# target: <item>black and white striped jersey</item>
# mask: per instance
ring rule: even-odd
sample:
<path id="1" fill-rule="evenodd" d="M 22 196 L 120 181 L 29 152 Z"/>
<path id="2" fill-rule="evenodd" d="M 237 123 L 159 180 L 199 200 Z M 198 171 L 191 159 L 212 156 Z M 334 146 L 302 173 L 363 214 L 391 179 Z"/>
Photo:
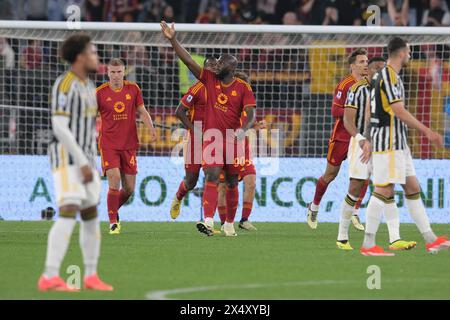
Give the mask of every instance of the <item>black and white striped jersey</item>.
<path id="1" fill-rule="evenodd" d="M 356 109 L 355 125 L 356 125 L 359 134 L 364 134 L 365 112 L 366 103 L 369 97 L 370 91 L 370 85 L 365 77 L 354 84 L 350 87 L 344 107 L 347 108 L 352 108 Z"/>
<path id="2" fill-rule="evenodd" d="M 92 81 L 89 80 L 85 81 L 76 76 L 72 71 L 68 71 L 56 79 L 52 89 L 51 104 L 52 117 L 59 116 L 69 117 L 68 126 L 76 142 L 92 166 L 96 166 L 95 159 L 97 155 L 96 132 L 97 100 L 96 102 L 96 88 Z M 54 170 L 69 165 L 77 165 L 73 156 L 66 149 L 54 134 L 49 146 L 49 151 L 52 168 Z"/>
<path id="3" fill-rule="evenodd" d="M 392 67 L 388 65 L 378 72 L 372 80 L 371 97 L 371 128 L 370 133 L 372 142 L 373 152 L 381 152 L 395 150 L 404 150 L 407 146 L 407 126 L 396 117 L 391 107 L 394 102 L 405 101 L 405 92 L 402 80 Z"/>

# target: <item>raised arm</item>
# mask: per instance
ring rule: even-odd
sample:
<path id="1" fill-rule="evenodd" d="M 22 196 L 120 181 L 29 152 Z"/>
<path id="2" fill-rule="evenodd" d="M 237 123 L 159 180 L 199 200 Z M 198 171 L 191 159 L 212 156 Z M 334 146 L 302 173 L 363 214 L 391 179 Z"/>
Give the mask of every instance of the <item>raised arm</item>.
<path id="1" fill-rule="evenodd" d="M 164 35 L 170 42 L 177 55 L 189 69 L 197 79 L 200 79 L 202 69 L 200 65 L 194 60 L 192 58 L 187 50 L 183 47 L 181 45 L 176 38 L 175 34 L 174 23 L 169 27 L 165 21 L 160 21 L 161 28 Z"/>

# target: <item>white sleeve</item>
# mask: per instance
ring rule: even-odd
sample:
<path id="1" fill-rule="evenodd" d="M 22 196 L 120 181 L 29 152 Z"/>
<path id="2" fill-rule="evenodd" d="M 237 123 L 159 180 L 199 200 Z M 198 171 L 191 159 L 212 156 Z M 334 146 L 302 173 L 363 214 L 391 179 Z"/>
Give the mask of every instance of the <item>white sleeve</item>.
<path id="1" fill-rule="evenodd" d="M 87 158 L 78 144 L 68 126 L 69 121 L 69 117 L 65 116 L 55 115 L 51 117 L 52 126 L 54 135 L 58 140 L 67 150 L 72 157 L 73 157 L 76 164 L 81 167 L 88 164 L 89 162 Z"/>

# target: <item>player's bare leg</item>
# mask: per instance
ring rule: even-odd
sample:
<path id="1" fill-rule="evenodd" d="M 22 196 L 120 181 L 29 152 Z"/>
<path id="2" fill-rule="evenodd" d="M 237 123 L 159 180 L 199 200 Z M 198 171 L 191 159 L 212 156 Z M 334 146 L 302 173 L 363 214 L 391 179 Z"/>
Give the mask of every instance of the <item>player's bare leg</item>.
<path id="1" fill-rule="evenodd" d="M 426 242 L 426 250 L 431 253 L 436 253 L 441 250 L 450 248 L 450 242 L 445 236 L 436 236 L 432 230 L 425 209 L 423 202 L 420 195 L 420 186 L 416 176 L 407 176 L 405 185 L 402 185 L 405 193 L 407 207 L 410 214 L 421 234 Z"/>
<path id="2" fill-rule="evenodd" d="M 218 186 L 218 207 L 217 205 L 220 220 L 221 224 L 221 231 L 223 231 L 223 227 L 226 221 L 227 214 L 226 199 L 226 183 L 224 182 L 220 182 Z"/>
<path id="3" fill-rule="evenodd" d="M 316 185 L 315 193 L 313 201 L 308 205 L 307 210 L 307 222 L 311 229 L 317 229 L 317 218 L 320 202 L 323 196 L 326 191 L 329 184 L 335 179 L 338 174 L 340 169 L 340 165 L 338 166 L 334 166 L 327 162 L 327 166 L 325 172 L 319 179 Z"/>
<path id="4" fill-rule="evenodd" d="M 253 203 L 255 195 L 256 185 L 256 174 L 249 174 L 243 177 L 244 189 L 243 202 L 242 217 L 239 223 L 239 228 L 244 229 L 250 231 L 255 231 L 257 230 L 248 219 L 251 213 Z"/>
<path id="5" fill-rule="evenodd" d="M 172 201 L 170 213 L 172 219 L 176 219 L 180 214 L 182 201 L 185 195 L 190 191 L 194 189 L 197 183 L 199 176 L 199 172 L 186 171 L 185 178 L 180 184 L 179 188 Z"/>
<path id="6" fill-rule="evenodd" d="M 109 188 L 107 198 L 107 206 L 110 225 L 110 234 L 120 234 L 120 226 L 118 218 L 118 212 L 120 205 L 120 194 L 121 174 L 119 168 L 112 168 L 107 170 L 106 169 L 106 174 L 108 182 Z"/>
<path id="7" fill-rule="evenodd" d="M 197 227 L 198 231 L 207 235 L 210 236 L 214 235 L 214 220 L 213 220 L 218 200 L 218 191 L 219 177 L 223 167 L 204 167 L 205 179 L 205 184 L 203 196 L 203 202 L 204 222 L 198 222 Z"/>
<path id="8" fill-rule="evenodd" d="M 101 281 L 97 274 L 97 265 L 100 253 L 100 246 L 101 240 L 100 225 L 98 217 L 97 207 L 95 206 L 80 211 L 81 217 L 79 241 L 83 257 L 85 267 L 84 280 L 84 288 L 86 289 L 102 291 L 112 291 L 113 287 Z"/>
<path id="9" fill-rule="evenodd" d="M 66 291 L 70 292 L 77 291 L 79 289 L 68 286 L 65 282 L 59 275 L 60 267 L 67 251 L 71 236 L 76 223 L 76 215 L 79 210 L 78 205 L 68 205 L 59 207 L 59 216 L 52 226 L 48 235 L 47 250 L 44 273 L 43 273 L 38 282 L 38 289 L 41 291 Z"/>
<path id="10" fill-rule="evenodd" d="M 234 222 L 238 204 L 239 195 L 238 190 L 238 186 L 239 180 L 237 174 L 232 174 L 227 171 L 225 175 L 226 185 L 226 199 L 227 215 L 225 224 L 223 229 L 225 236 L 237 236 L 234 226 Z"/>

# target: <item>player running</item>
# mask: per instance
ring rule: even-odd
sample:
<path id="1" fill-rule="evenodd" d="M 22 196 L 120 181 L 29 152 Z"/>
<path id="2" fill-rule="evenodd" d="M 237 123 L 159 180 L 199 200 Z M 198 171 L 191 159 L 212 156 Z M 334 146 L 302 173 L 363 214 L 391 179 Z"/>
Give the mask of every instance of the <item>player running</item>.
<path id="1" fill-rule="evenodd" d="M 38 290 L 43 291 L 78 291 L 78 288 L 74 288 L 66 284 L 59 274 L 60 267 L 66 253 L 75 224 L 77 212 L 81 214 L 80 233 L 80 245 L 85 266 L 84 283 L 84 289 L 111 291 L 113 287 L 102 282 L 97 275 L 97 264 L 100 252 L 100 228 L 97 209 L 100 198 L 101 183 L 96 167 L 97 148 L 96 143 L 96 125 L 97 105 L 95 94 L 95 86 L 88 77 L 88 73 L 97 71 L 99 61 L 95 46 L 91 42 L 91 38 L 84 34 L 74 34 L 64 41 L 61 48 L 62 58 L 72 65 L 70 70 L 57 78 L 53 86 L 51 98 L 52 112 L 51 118 L 53 137 L 49 145 L 50 160 L 52 169 L 57 203 L 59 210 L 59 217 L 50 230 L 48 237 L 45 271 L 38 281 Z"/>
<path id="2" fill-rule="evenodd" d="M 170 212 L 171 218 L 175 219 L 180 215 L 182 200 L 189 191 L 195 188 L 198 180 L 201 167 L 202 153 L 202 134 L 205 109 L 207 101 L 207 94 L 206 89 L 202 82 L 199 81 L 194 84 L 182 98 L 175 112 L 177 117 L 188 130 L 188 139 L 184 147 L 185 177 L 180 184 L 177 192 L 172 202 Z M 217 62 L 217 59 L 211 57 L 204 60 L 204 68 L 212 70 Z"/>
<path id="3" fill-rule="evenodd" d="M 345 128 L 352 137 L 350 141 L 348 153 L 349 171 L 349 177 L 350 179 L 348 193 L 342 203 L 338 237 L 336 244 L 339 249 L 348 250 L 353 250 L 349 242 L 349 227 L 351 218 L 355 209 L 355 204 L 364 186 L 368 181 L 370 176 L 369 159 L 361 159 L 364 148 L 371 148 L 369 140 L 365 136 L 365 130 L 370 120 L 370 85 L 369 80 L 379 71 L 385 67 L 386 60 L 381 57 L 374 57 L 368 61 L 368 71 L 367 76 L 354 84 L 349 90 L 345 104 L 344 118 L 343 119 Z M 386 222 L 389 233 L 391 250 L 406 250 L 414 248 L 417 243 L 413 241 L 405 241 L 400 239 L 399 224 L 399 216 L 390 211 L 386 211 Z"/>
<path id="4" fill-rule="evenodd" d="M 366 213 L 366 230 L 363 244 L 360 250 L 361 254 L 368 256 L 391 256 L 395 254 L 385 252 L 381 247 L 376 245 L 375 238 L 381 218 L 382 213 L 390 211 L 398 216 L 398 210 L 394 197 L 394 187 L 397 183 L 402 185 L 405 193 L 407 207 L 410 214 L 426 242 L 426 252 L 434 253 L 450 247 L 450 241 L 444 236 L 437 237 L 432 230 L 420 194 L 420 186 L 416 176 L 411 154 L 407 142 L 407 126 L 418 130 L 427 137 L 427 139 L 438 147 L 443 147 L 443 137 L 425 126 L 409 113 L 405 107 L 405 95 L 403 83 L 399 75 L 402 68 L 407 65 L 410 59 L 410 47 L 402 38 L 394 37 L 389 41 L 387 66 L 374 76 L 371 92 L 371 127 L 370 132 L 372 148 L 373 180 L 375 187 L 369 201 Z M 364 149 L 363 157 L 368 157 L 370 150 Z"/>
<path id="5" fill-rule="evenodd" d="M 227 208 L 227 217 L 224 227 L 225 236 L 236 236 L 234 225 L 234 220 L 238 204 L 238 177 L 240 166 L 238 160 L 240 155 L 244 153 L 244 144 L 245 132 L 252 127 L 254 122 L 256 101 L 250 85 L 244 81 L 234 77 L 237 64 L 237 60 L 233 55 L 224 54 L 219 58 L 215 72 L 202 68 L 194 61 L 186 50 L 180 45 L 175 36 L 174 23 L 170 27 L 162 20 L 161 25 L 163 34 L 169 40 L 177 55 L 191 71 L 206 87 L 207 95 L 207 104 L 205 110 L 205 114 L 202 158 L 206 181 L 203 196 L 203 205 L 205 222 L 196 223 L 199 231 L 208 235 L 213 235 L 214 225 L 213 217 L 217 206 L 219 174 L 225 169 L 225 177 L 227 184 L 226 196 Z M 247 114 L 247 121 L 241 125 L 240 117 L 244 110 Z"/>
<path id="6" fill-rule="evenodd" d="M 344 127 L 343 119 L 344 113 L 344 105 L 347 98 L 348 91 L 353 84 L 362 79 L 367 72 L 367 51 L 364 49 L 357 49 L 351 53 L 347 60 L 351 70 L 351 74 L 344 78 L 337 86 L 334 93 L 332 108 L 332 115 L 335 119 L 332 135 L 329 140 L 327 159 L 327 166 L 324 174 L 318 179 L 313 200 L 308 206 L 307 211 L 307 222 L 311 229 L 317 229 L 317 218 L 320 202 L 327 189 L 328 185 L 335 179 L 339 172 L 341 164 L 347 157 L 348 147 L 351 136 Z M 364 226 L 361 224 L 356 209 L 351 218 L 352 222 L 355 228 L 359 230 L 364 230 Z M 359 209 L 359 204 L 362 200 L 365 194 L 367 187 L 366 183 L 361 191 L 357 206 Z"/>
<path id="7" fill-rule="evenodd" d="M 112 59 L 108 64 L 108 72 L 109 82 L 100 85 L 97 89 L 97 99 L 101 122 L 101 126 L 98 144 L 100 150 L 103 174 L 107 176 L 109 188 L 107 198 L 107 206 L 110 225 L 110 234 L 120 234 L 121 228 L 118 211 L 121 206 L 128 201 L 135 188 L 137 169 L 136 153 L 138 148 L 138 140 L 136 122 L 136 111 L 148 129 L 150 137 L 149 142 L 156 141 L 156 133 L 150 116 L 145 107 L 139 86 L 135 83 L 124 80 L 125 72 L 125 64 L 119 59 Z"/>

